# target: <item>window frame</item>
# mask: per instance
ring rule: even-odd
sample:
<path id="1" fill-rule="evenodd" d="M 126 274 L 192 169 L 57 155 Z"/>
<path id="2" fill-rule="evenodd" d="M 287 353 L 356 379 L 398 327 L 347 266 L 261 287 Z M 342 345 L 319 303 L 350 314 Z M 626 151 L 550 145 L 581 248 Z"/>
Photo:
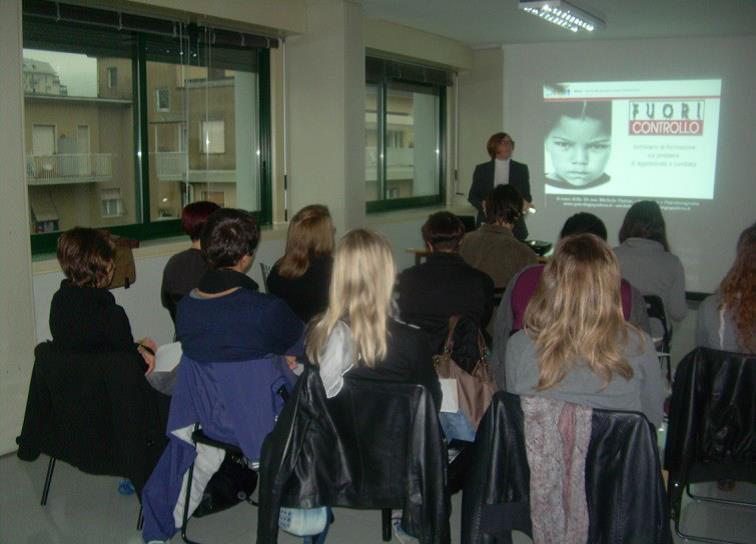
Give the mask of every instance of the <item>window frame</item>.
<path id="1" fill-rule="evenodd" d="M 143 241 L 182 236 L 180 219 L 150 220 L 150 204 L 149 147 L 151 140 L 148 129 L 149 106 L 147 76 L 146 34 L 131 31 L 134 39 L 134 47 L 130 57 L 132 66 L 133 127 L 134 147 L 134 183 L 136 207 L 135 214 L 136 222 L 131 224 L 101 227 L 116 235 Z M 264 46 L 248 47 L 256 55 L 258 90 L 258 143 L 260 152 L 259 167 L 260 199 L 260 210 L 249 210 L 260 225 L 270 224 L 272 219 L 272 153 L 270 77 L 270 50 Z M 61 231 L 49 233 L 34 233 L 29 222 L 32 256 L 54 253 Z M 46 50 L 66 52 L 66 47 L 77 46 L 76 38 L 62 25 L 45 37 Z M 23 26 L 41 23 L 34 13 L 24 12 L 22 22 Z M 65 25 L 72 25 L 85 32 L 96 30 L 85 25 L 66 21 Z M 34 40 L 27 46 L 26 35 L 21 48 L 39 48 Z M 121 32 L 114 28 L 105 30 L 115 34 Z M 103 53 L 107 54 L 107 43 L 103 48 Z M 30 187 L 24 178 L 27 192 Z M 61 47 L 54 50 L 51 45 Z M 33 20 L 27 22 L 27 16 Z"/>
<path id="2" fill-rule="evenodd" d="M 434 89 L 439 102 L 438 111 L 438 146 L 439 151 L 438 164 L 438 190 L 437 194 L 399 198 L 389 198 L 386 179 L 388 154 L 387 92 L 393 82 L 399 82 L 389 77 L 374 78 L 366 76 L 365 86 L 371 85 L 376 87 L 378 95 L 377 100 L 376 125 L 378 133 L 376 151 L 378 163 L 376 168 L 377 182 L 382 199 L 364 202 L 367 214 L 418 208 L 433 207 L 445 204 L 446 198 L 447 154 L 446 150 L 447 134 L 447 86 L 439 84 L 432 84 L 413 80 L 407 82 L 414 86 Z M 372 59 L 369 55 L 366 59 Z M 362 182 L 367 183 L 363 178 Z"/>

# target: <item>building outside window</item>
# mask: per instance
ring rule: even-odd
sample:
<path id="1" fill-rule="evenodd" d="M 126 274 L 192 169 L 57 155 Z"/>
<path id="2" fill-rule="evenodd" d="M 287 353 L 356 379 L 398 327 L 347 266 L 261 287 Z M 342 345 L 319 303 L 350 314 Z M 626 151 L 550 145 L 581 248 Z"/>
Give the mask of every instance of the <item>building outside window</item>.
<path id="1" fill-rule="evenodd" d="M 170 102 L 170 89 L 166 88 L 160 88 L 156 90 L 156 107 L 157 111 L 162 112 L 166 112 L 170 111 L 171 107 Z"/>
<path id="2" fill-rule="evenodd" d="M 200 121 L 200 136 L 199 140 L 200 148 L 200 153 L 217 154 L 225 153 L 225 122 L 222 120 L 216 120 L 212 121 Z"/>
<path id="3" fill-rule="evenodd" d="M 105 189 L 101 190 L 101 214 L 103 218 L 120 217 L 123 213 L 123 202 L 120 189 L 116 188 L 114 189 Z"/>
<path id="4" fill-rule="evenodd" d="M 366 168 L 365 175 L 367 212 L 442 204 L 444 200 L 444 128 L 446 87 L 450 82 L 450 75 L 441 70 L 368 57 L 366 61 L 366 92 L 365 115 L 366 143 L 365 156 Z"/>
<path id="5" fill-rule="evenodd" d="M 108 88 L 113 88 L 117 87 L 118 83 L 118 71 L 116 67 L 107 67 L 107 84 Z"/>
<path id="6" fill-rule="evenodd" d="M 55 3 L 33 2 L 24 4 L 23 22 L 24 28 L 23 70 L 26 164 L 33 252 L 53 251 L 58 233 L 77 225 L 108 228 L 121 235 L 143 239 L 180 234 L 179 216 L 183 205 L 206 196 L 255 213 L 262 224 L 270 220 L 270 145 L 268 44 L 276 42 L 247 34 L 134 15 L 121 27 L 109 11 L 61 5 L 59 23 Z M 101 23 L 109 18 L 116 21 L 111 28 Z"/>

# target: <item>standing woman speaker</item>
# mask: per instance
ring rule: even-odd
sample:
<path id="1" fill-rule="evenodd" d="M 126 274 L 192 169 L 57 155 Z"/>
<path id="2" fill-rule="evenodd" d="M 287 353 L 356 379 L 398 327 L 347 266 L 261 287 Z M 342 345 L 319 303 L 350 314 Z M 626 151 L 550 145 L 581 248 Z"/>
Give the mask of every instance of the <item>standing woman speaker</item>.
<path id="1" fill-rule="evenodd" d="M 500 132 L 492 135 L 489 139 L 486 147 L 491 160 L 476 166 L 470 191 L 467 199 L 478 211 L 476 224 L 481 224 L 484 220 L 483 201 L 496 185 L 504 185 L 508 184 L 518 190 L 524 200 L 523 212 L 531 207 L 532 197 L 530 189 L 529 169 L 527 165 L 510 159 L 516 145 L 510 135 L 504 132 Z M 523 218 L 519 218 L 512 231 L 518 240 L 525 240 L 529 234 Z"/>

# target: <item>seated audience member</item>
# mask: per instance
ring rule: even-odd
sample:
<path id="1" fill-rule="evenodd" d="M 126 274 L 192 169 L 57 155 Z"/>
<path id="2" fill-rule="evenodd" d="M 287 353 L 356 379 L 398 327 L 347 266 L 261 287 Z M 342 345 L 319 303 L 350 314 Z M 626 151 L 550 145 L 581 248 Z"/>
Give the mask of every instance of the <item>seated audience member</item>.
<path id="1" fill-rule="evenodd" d="M 52 299 L 49 318 L 49 323 L 53 344 L 57 349 L 76 352 L 97 353 L 116 351 L 131 351 L 140 353 L 147 365 L 147 374 L 154 368 L 154 352 L 157 346 L 151 338 L 144 338 L 135 343 L 132 334 L 129 320 L 123 308 L 117 304 L 113 295 L 107 288 L 110 284 L 115 270 L 115 246 L 108 231 L 90 228 L 76 227 L 61 234 L 57 246 L 57 259 L 66 277 Z"/>
<path id="2" fill-rule="evenodd" d="M 181 224 L 183 231 L 191 238 L 191 247 L 171 257 L 164 268 L 161 290 L 161 303 L 169 312 L 175 324 L 176 305 L 180 299 L 196 287 L 207 269 L 207 265 L 201 253 L 200 235 L 209 215 L 219 208 L 217 204 L 207 201 L 197 201 L 184 207 L 181 214 Z"/>
<path id="3" fill-rule="evenodd" d="M 183 500 L 182 481 L 196 456 L 197 469 L 192 476 L 199 491 L 220 466 L 223 458 L 208 452 L 206 448 L 194 448 L 185 434 L 199 422 L 209 437 L 239 446 L 249 460 L 257 460 L 264 436 L 273 428 L 279 408 L 277 391 L 294 378 L 288 370 L 295 365 L 293 357 L 303 355 L 304 325 L 283 300 L 274 296 L 257 292 L 257 285 L 246 273 L 251 266 L 261 234 L 250 212 L 222 207 L 209 216 L 201 235 L 201 251 L 209 267 L 197 286 L 180 300 L 176 310 L 176 334 L 183 351 L 168 421 L 169 445 L 152 474 L 143 492 L 144 518 L 143 540 L 166 542 L 179 530 L 181 523 L 174 514 L 184 512 L 176 503 Z M 288 356 L 289 368 L 277 356 Z"/>
<path id="4" fill-rule="evenodd" d="M 307 358 L 320 367 L 320 373 L 328 397 L 337 396 L 343 383 L 342 376 L 347 372 L 352 376 L 382 380 L 421 384 L 427 388 L 438 408 L 441 401 L 440 385 L 432 363 L 432 353 L 425 335 L 418 329 L 394 319 L 390 314 L 395 273 L 393 256 L 388 242 L 382 235 L 362 229 L 349 231 L 341 240 L 335 251 L 332 282 L 327 310 L 312 321 L 308 330 L 305 344 Z"/>
<path id="5" fill-rule="evenodd" d="M 496 315 L 494 329 L 494 348 L 490 362 L 499 386 L 504 388 L 504 363 L 507 341 L 513 333 L 523 328 L 523 320 L 526 309 L 541 279 L 544 268 L 544 264 L 537 264 L 524 269 L 511 280 L 507 287 Z M 628 321 L 650 334 L 651 330 L 644 300 L 642 294 L 626 280 L 622 279 L 620 287 L 623 317 Z M 606 228 L 602 220 L 593 214 L 580 212 L 568 218 L 559 235 L 559 239 L 578 234 L 594 234 L 606 242 L 607 234 Z"/>
<path id="6" fill-rule="evenodd" d="M 285 300 L 305 324 L 315 315 L 325 310 L 328 304 L 328 294 L 331 277 L 332 255 L 334 244 L 334 228 L 327 206 L 311 205 L 302 209 L 293 216 L 288 228 L 286 248 L 284 256 L 275 263 L 267 279 L 268 292 Z"/>
<path id="7" fill-rule="evenodd" d="M 720 350 L 752 354 L 756 352 L 756 223 L 741 233 L 738 241 L 736 258 L 732 266 L 722 281 L 717 292 L 704 300 L 698 310 L 696 334 L 696 345 Z"/>
<path id="8" fill-rule="evenodd" d="M 540 280 L 544 266 L 539 264 L 527 268 L 517 275 L 511 284 L 512 290 L 508 289 L 505 298 L 511 302 L 512 316 L 510 330 L 518 330 L 522 328 L 522 321 L 527 306 Z M 626 280 L 622 278 L 621 283 L 622 309 L 624 318 L 650 334 L 650 328 L 643 295 Z M 606 241 L 607 237 L 606 227 L 601 219 L 590 213 L 580 212 L 567 219 L 558 237 L 561 239 L 571 235 L 588 233 L 593 234 Z"/>
<path id="9" fill-rule="evenodd" d="M 678 257 L 670 253 L 666 235 L 665 221 L 658 203 L 651 201 L 640 201 L 633 204 L 627 213 L 619 232 L 620 245 L 614 249 L 619 261 L 622 277 L 626 279 L 644 295 L 657 295 L 662 299 L 668 321 L 680 321 L 685 317 L 687 310 L 685 294 L 685 278 L 682 263 Z M 659 338 L 663 335 L 660 323 L 652 323 L 653 336 Z"/>
<path id="10" fill-rule="evenodd" d="M 512 229 L 521 216 L 524 202 L 522 197 L 516 189 L 510 185 L 501 185 L 495 187 L 486 198 L 483 205 L 487 222 L 464 237 L 459 251 L 461 256 L 467 263 L 489 275 L 493 280 L 496 288 L 504 288 L 512 277 L 524 267 L 537 262 L 537 257 L 533 251 L 513 236 Z"/>
<path id="11" fill-rule="evenodd" d="M 259 230 L 252 215 L 242 210 L 221 208 L 209 216 L 201 237 L 202 253 L 209 267 L 196 288 L 178 302 L 176 317 L 176 338 L 181 342 L 183 353 L 196 362 L 225 362 L 255 360 L 270 354 L 301 354 L 301 341 L 303 337 L 303 324 L 283 300 L 257 291 L 257 285 L 246 273 L 251 266 L 260 237 Z"/>
<path id="12" fill-rule="evenodd" d="M 404 321 L 417 325 L 428 333 L 434 353 L 440 353 L 447 333 L 449 319 L 453 314 L 471 318 L 480 330 L 486 328 L 492 312 L 494 288 L 492 279 L 486 274 L 465 263 L 457 251 L 465 230 L 460 218 L 449 212 L 443 211 L 432 214 L 422 226 L 422 234 L 427 248 L 430 252 L 425 262 L 407 269 L 399 274 L 397 284 L 397 301 L 401 317 Z"/>
<path id="13" fill-rule="evenodd" d="M 652 341 L 648 336 L 622 317 L 619 266 L 615 255 L 604 241 L 591 233 L 565 237 L 558 243 L 554 257 L 545 267 L 541 281 L 526 311 L 523 329 L 512 336 L 507 345 L 506 362 L 506 390 L 517 395 L 541 395 L 558 400 L 604 409 L 641 411 L 655 425 L 660 425 L 663 415 L 664 381 Z"/>

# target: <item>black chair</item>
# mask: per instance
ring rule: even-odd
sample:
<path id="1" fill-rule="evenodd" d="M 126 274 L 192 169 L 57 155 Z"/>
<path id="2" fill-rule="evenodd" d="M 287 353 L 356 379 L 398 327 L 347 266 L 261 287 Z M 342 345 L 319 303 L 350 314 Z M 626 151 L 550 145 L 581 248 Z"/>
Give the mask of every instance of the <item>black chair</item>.
<path id="1" fill-rule="evenodd" d="M 391 539 L 391 509 L 403 509 L 403 527 L 423 544 L 449 544 L 449 502 L 446 490 L 446 452 L 434 404 L 428 392 L 418 385 L 346 378 L 340 393 L 328 400 L 317 370 L 309 365 L 299 381 L 293 397 L 286 405 L 273 432 L 265 440 L 261 460 L 258 531 L 258 544 L 277 543 L 279 507 L 302 508 L 329 506 L 382 510 L 382 536 L 385 542 Z"/>
<path id="2" fill-rule="evenodd" d="M 676 370 L 669 419 L 664 465 L 669 472 L 668 491 L 671 515 L 678 535 L 689 540 L 707 542 L 730 542 L 686 534 L 680 527 L 683 488 L 693 500 L 740 506 L 756 507 L 754 503 L 694 495 L 690 490 L 690 483 L 711 482 L 729 479 L 756 483 L 756 394 L 756 356 L 721 351 L 705 348 L 698 348 L 683 358 Z"/>
<path id="3" fill-rule="evenodd" d="M 204 433 L 198 424 L 196 424 L 192 433 L 192 441 L 194 445 L 201 444 L 224 450 L 227 456 L 231 455 L 241 459 L 246 459 L 242 449 L 238 445 L 232 444 L 211 438 Z M 188 544 L 200 544 L 197 542 L 189 539 L 187 535 L 187 529 L 189 518 L 189 512 L 190 498 L 193 482 L 195 464 L 193 463 L 189 466 L 184 503 L 182 523 L 180 532 L 182 540 Z M 285 402 L 289 399 L 289 391 L 283 386 L 278 388 L 276 394 Z M 248 497 L 245 500 L 254 506 L 258 506 L 257 502 Z M 260 464 L 255 462 L 250 464 L 254 470 L 258 470 Z"/>
<path id="4" fill-rule="evenodd" d="M 243 452 L 239 446 L 213 439 L 204 434 L 196 423 L 192 436 L 192 440 L 195 446 L 201 444 L 224 450 L 227 455 L 233 455 L 243 459 L 244 455 Z M 194 463 L 192 463 L 188 472 L 186 491 L 184 501 L 183 515 L 181 529 L 180 533 L 182 540 L 188 544 L 198 544 L 196 541 L 190 540 L 187 534 L 187 530 L 189 518 L 189 512 L 190 496 L 193 482 L 194 470 Z M 259 505 L 254 501 L 247 497 L 246 501 L 255 506 Z"/>
<path id="5" fill-rule="evenodd" d="M 662 299 L 656 295 L 644 295 L 647 313 L 650 320 L 655 320 L 661 324 L 662 330 L 662 335 L 660 338 L 654 337 L 653 340 L 656 346 L 658 358 L 662 364 L 666 364 L 667 381 L 671 384 L 672 379 L 671 366 L 670 346 L 671 344 L 672 330 L 668 323 L 664 306 Z"/>
<path id="6" fill-rule="evenodd" d="M 588 542 L 592 544 L 626 544 L 671 542 L 664 489 L 654 428 L 641 413 L 593 409 L 590 441 L 585 462 L 585 490 L 589 517 Z M 519 530 L 532 537 L 530 509 L 530 470 L 525 447 L 523 414 L 519 397 L 505 392 L 497 392 L 478 429 L 473 454 L 472 467 L 463 492 L 461 544 L 512 544 L 512 530 Z"/>
<path id="7" fill-rule="evenodd" d="M 46 505 L 56 462 L 58 458 L 90 474 L 128 477 L 139 495 L 167 442 L 164 435 L 169 399 L 153 390 L 145 380 L 143 364 L 138 354 L 125 352 L 101 353 L 77 353 L 56 350 L 49 341 L 37 345 L 22 431 L 16 440 L 19 447 L 17 454 L 21 460 L 34 461 L 43 453 L 50 456 L 40 505 Z M 141 506 L 137 526 L 142 528 Z"/>

